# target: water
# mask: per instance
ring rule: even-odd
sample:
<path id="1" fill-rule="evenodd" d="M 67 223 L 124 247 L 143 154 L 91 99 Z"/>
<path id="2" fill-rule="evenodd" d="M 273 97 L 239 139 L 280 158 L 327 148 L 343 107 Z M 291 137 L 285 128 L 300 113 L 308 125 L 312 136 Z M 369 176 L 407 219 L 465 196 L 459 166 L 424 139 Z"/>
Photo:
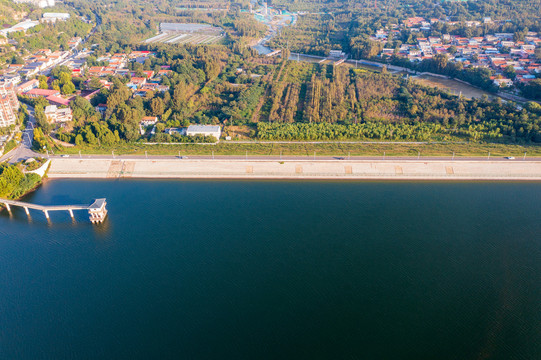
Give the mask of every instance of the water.
<path id="1" fill-rule="evenodd" d="M 236 181 L 102 181 L 54 180 L 26 199 L 41 204 L 85 203 L 96 197 L 108 197 L 109 218 L 102 226 L 92 226 L 83 212 L 73 222 L 66 213 L 53 213 L 49 224 L 39 212 L 33 212 L 30 224 L 22 210 L 0 214 L 0 359 L 319 359 L 541 359 L 541 183 L 248 182 Z"/>

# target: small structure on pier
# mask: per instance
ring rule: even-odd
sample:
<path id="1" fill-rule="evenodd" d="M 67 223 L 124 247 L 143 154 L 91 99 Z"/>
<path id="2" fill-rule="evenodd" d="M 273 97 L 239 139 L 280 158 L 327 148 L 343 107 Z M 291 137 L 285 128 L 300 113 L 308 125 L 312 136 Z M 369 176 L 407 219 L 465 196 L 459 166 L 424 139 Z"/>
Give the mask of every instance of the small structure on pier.
<path id="1" fill-rule="evenodd" d="M 30 215 L 29 210 L 32 209 L 42 211 L 47 219 L 49 219 L 49 211 L 68 211 L 71 217 L 74 217 L 73 210 L 87 210 L 88 212 L 90 221 L 94 224 L 103 222 L 107 215 L 106 202 L 106 198 L 96 199 L 91 205 L 74 205 L 46 206 L 33 204 L 19 201 L 3 199 L 0 198 L 0 204 L 5 205 L 6 209 L 11 213 L 11 206 L 18 206 L 24 208 L 27 215 Z"/>
<path id="2" fill-rule="evenodd" d="M 91 223 L 99 223 L 103 222 L 107 214 L 106 205 L 106 199 L 104 198 L 102 199 L 97 199 L 89 206 L 88 210 L 90 218 Z"/>

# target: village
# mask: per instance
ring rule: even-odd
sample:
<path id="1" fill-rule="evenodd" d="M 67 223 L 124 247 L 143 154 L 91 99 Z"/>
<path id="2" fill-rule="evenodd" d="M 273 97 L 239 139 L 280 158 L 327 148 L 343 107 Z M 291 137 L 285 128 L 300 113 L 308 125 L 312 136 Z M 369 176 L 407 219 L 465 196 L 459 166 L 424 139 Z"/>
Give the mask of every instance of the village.
<path id="1" fill-rule="evenodd" d="M 148 93 L 161 93 L 169 91 L 170 86 L 162 84 L 162 77 L 167 76 L 173 71 L 167 66 L 162 66 L 159 71 L 141 70 L 133 71 L 128 68 L 130 62 L 144 64 L 148 58 L 157 54 L 150 51 L 134 51 L 128 54 L 124 53 L 109 54 L 99 57 L 96 61 L 101 64 L 107 64 L 102 66 L 88 66 L 88 58 L 94 52 L 84 49 L 75 55 L 71 56 L 72 52 L 53 52 L 49 49 L 42 49 L 24 58 L 24 64 L 10 64 L 0 78 L 0 89 L 6 101 L 0 112 L 0 126 L 5 127 L 15 125 L 17 117 L 16 113 L 19 108 L 17 96 L 28 99 L 44 98 L 50 105 L 46 106 L 44 111 L 47 121 L 59 128 L 65 127 L 66 123 L 73 121 L 73 112 L 69 104 L 78 96 L 90 101 L 102 88 L 110 89 L 113 84 L 110 80 L 114 77 L 129 77 L 126 85 L 132 92 L 132 97 L 146 97 Z M 71 79 L 82 78 L 87 79 L 80 82 L 80 88 L 69 94 L 65 94 L 63 89 L 55 89 L 53 85 L 53 78 L 44 74 L 50 74 L 52 70 L 60 65 L 70 70 Z M 186 128 L 175 128 L 165 129 L 166 134 L 179 134 L 185 136 L 212 136 L 218 141 L 222 132 L 219 126 L 192 125 Z M 155 116 L 145 116 L 140 120 L 139 129 L 141 135 L 148 133 L 153 136 L 159 118 Z M 95 106 L 95 110 L 104 117 L 108 105 L 100 103 Z M 46 79 L 45 83 L 39 80 L 39 76 Z M 26 78 L 32 78 L 31 80 L 21 81 Z M 81 39 L 73 39 L 75 43 Z"/>
<path id="2" fill-rule="evenodd" d="M 414 63 L 429 59 L 439 54 L 445 55 L 450 62 L 461 63 L 464 68 L 471 67 L 484 67 L 493 70 L 492 81 L 498 88 L 514 88 L 520 84 L 525 84 L 534 79 L 541 74 L 541 61 L 535 49 L 541 48 L 541 39 L 540 34 L 533 32 L 528 32 L 519 40 L 514 33 L 494 33 L 489 35 L 468 37 L 456 35 L 444 34 L 440 36 L 428 36 L 436 23 L 443 23 L 448 26 L 456 26 L 460 23 L 436 19 L 425 19 L 421 17 L 412 17 L 404 21 L 401 25 L 393 24 L 378 30 L 370 39 L 382 44 L 383 48 L 378 57 L 384 59 L 393 56 L 406 59 Z M 480 21 L 468 21 L 463 24 L 467 27 L 472 28 L 496 24 L 488 17 Z M 405 43 L 396 48 L 385 47 L 391 44 L 392 40 L 400 37 L 414 39 L 415 44 Z"/>

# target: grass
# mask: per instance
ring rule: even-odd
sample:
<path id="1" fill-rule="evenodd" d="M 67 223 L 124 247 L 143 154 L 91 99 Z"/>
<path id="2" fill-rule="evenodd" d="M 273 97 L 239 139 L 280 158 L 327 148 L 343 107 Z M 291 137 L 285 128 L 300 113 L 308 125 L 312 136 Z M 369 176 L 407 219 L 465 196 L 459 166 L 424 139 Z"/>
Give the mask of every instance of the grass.
<path id="1" fill-rule="evenodd" d="M 11 139 L 5 144 L 4 149 L 4 154 L 6 154 L 17 146 L 17 142 L 15 140 Z"/>
<path id="2" fill-rule="evenodd" d="M 295 143 L 277 144 L 279 143 L 251 144 L 228 142 L 222 142 L 215 145 L 185 144 L 163 145 L 125 144 L 108 147 L 78 146 L 62 149 L 59 153 L 68 154 L 96 154 L 110 154 L 113 150 L 115 155 L 145 155 L 145 151 L 149 155 L 200 155 L 231 155 L 268 156 L 290 155 L 305 156 L 313 156 L 315 151 L 316 156 L 384 156 L 416 156 L 420 151 L 421 156 L 453 157 L 453 152 L 456 157 L 487 157 L 489 152 L 491 157 L 502 157 L 507 156 L 522 157 L 526 151 L 528 157 L 541 156 L 541 146 L 533 145 L 518 145 L 477 143 L 455 144 L 403 144 L 399 143 L 385 144 L 364 144 L 330 143 L 323 144 Z"/>

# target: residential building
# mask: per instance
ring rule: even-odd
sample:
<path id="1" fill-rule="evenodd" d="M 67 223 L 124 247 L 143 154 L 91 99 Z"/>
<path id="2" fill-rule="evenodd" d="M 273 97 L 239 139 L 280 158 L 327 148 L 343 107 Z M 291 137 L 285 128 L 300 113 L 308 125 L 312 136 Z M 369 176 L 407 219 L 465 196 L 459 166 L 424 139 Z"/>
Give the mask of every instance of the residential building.
<path id="1" fill-rule="evenodd" d="M 21 76 L 17 74 L 5 74 L 7 75 L 3 75 L 0 79 L 0 82 L 9 83 L 16 85 L 20 83 L 21 81 Z"/>
<path id="2" fill-rule="evenodd" d="M 107 110 L 107 105 L 105 104 L 98 104 L 95 108 L 96 111 L 103 115 L 104 115 Z"/>
<path id="3" fill-rule="evenodd" d="M 0 96 L 5 96 L 9 101 L 14 110 L 16 111 L 19 109 L 20 105 L 16 94 L 15 87 L 12 83 L 6 82 L 0 82 Z"/>
<path id="4" fill-rule="evenodd" d="M 155 125 L 158 121 L 158 118 L 153 116 L 146 116 L 148 117 L 143 117 L 139 125 L 140 127 L 140 131 L 141 135 L 144 135 L 146 131 L 147 127 Z"/>
<path id="5" fill-rule="evenodd" d="M 0 83 L 0 127 L 7 127 L 11 125 L 15 125 L 17 121 L 17 112 L 19 108 L 19 104 L 14 88 L 13 84 L 9 83 Z"/>
<path id="6" fill-rule="evenodd" d="M 22 94 L 20 93 L 25 93 L 33 89 L 35 89 L 39 87 L 39 80 L 35 79 L 24 82 L 17 87 L 17 93 Z"/>
<path id="7" fill-rule="evenodd" d="M 15 125 L 17 120 L 17 113 L 13 107 L 12 107 L 10 99 L 7 95 L 0 95 L 0 128 L 7 127 L 11 125 Z"/>
<path id="8" fill-rule="evenodd" d="M 69 108 L 59 108 L 55 105 L 50 105 L 45 108 L 45 115 L 48 121 L 52 123 L 59 123 L 71 121 L 73 117 L 72 114 L 72 110 Z"/>

